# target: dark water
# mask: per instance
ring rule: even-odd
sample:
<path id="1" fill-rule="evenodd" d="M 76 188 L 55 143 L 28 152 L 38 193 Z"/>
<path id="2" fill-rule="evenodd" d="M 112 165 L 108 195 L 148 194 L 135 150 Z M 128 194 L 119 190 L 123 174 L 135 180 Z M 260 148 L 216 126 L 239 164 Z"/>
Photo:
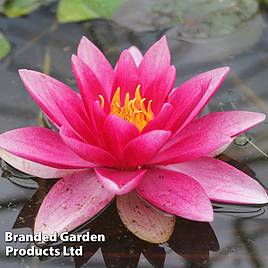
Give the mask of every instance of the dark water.
<path id="1" fill-rule="evenodd" d="M 44 71 L 74 87 L 74 78 L 71 73 L 70 60 L 82 35 L 86 35 L 100 47 L 111 61 L 115 62 L 120 50 L 134 44 L 144 50 L 165 32 L 168 36 L 174 63 L 177 68 L 177 84 L 197 73 L 219 66 L 228 65 L 233 69 L 226 81 L 209 105 L 206 111 L 245 110 L 268 113 L 268 17 L 265 12 L 256 16 L 245 26 L 233 33 L 222 37 L 201 39 L 190 37 L 181 37 L 180 26 L 158 31 L 136 32 L 117 25 L 116 23 L 100 20 L 77 24 L 57 25 L 49 7 L 32 14 L 28 17 L 10 20 L 0 16 L 0 26 L 12 44 L 13 50 L 9 57 L 0 63 L 0 132 L 20 127 L 39 124 L 38 120 L 39 110 L 36 104 L 30 98 L 19 79 L 16 69 L 25 68 Z M 213 223 L 195 223 L 181 219 L 177 220 L 175 233 L 166 245 L 154 245 L 138 240 L 123 227 L 112 206 L 94 222 L 85 227 L 107 234 L 107 243 L 100 245 L 85 245 L 87 256 L 83 259 L 57 258 L 42 260 L 35 258 L 5 258 L 5 245 L 3 241 L 3 231 L 11 230 L 16 220 L 17 233 L 29 233 L 37 210 L 48 185 L 39 179 L 40 191 L 33 196 L 35 189 L 29 187 L 36 185 L 26 181 L 27 187 L 18 186 L 5 178 L 10 176 L 10 172 L 4 172 L 0 181 L 0 231 L 1 235 L 0 256 L 0 267 L 72 267 L 79 266 L 88 261 L 87 267 L 126 267 L 202 267 L 211 267 L 224 268 L 229 267 L 246 268 L 250 267 L 263 268 L 268 267 L 268 219 L 267 208 L 257 208 L 228 206 L 215 208 L 215 219 Z M 259 180 L 264 186 L 268 187 L 268 167 L 267 163 L 268 141 L 268 128 L 267 120 L 237 140 L 225 153 L 224 159 Z M 15 245 L 26 249 L 27 244 Z"/>

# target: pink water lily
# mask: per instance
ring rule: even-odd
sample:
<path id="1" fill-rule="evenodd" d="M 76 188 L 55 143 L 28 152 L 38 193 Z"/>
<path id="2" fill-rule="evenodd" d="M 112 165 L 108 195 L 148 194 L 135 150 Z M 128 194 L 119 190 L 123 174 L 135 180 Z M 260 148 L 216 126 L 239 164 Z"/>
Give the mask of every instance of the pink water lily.
<path id="1" fill-rule="evenodd" d="M 134 46 L 122 52 L 114 69 L 96 46 L 83 36 L 78 47 L 77 55 L 72 55 L 72 68 L 78 85 L 79 93 L 62 83 L 47 75 L 34 71 L 24 69 L 19 71 L 22 81 L 30 94 L 53 124 L 57 127 L 58 131 L 40 127 L 28 127 L 9 131 L 0 135 L 0 156 L 7 162 L 21 171 L 44 178 L 61 178 L 52 188 L 43 202 L 36 219 L 35 232 L 47 233 L 70 231 L 94 217 L 115 198 L 119 214 L 124 224 L 140 238 L 156 243 L 167 241 L 173 230 L 176 216 L 198 221 L 213 221 L 212 201 L 240 204 L 262 204 L 268 202 L 268 196 L 260 184 L 242 172 L 212 156 L 226 148 L 238 134 L 247 130 L 265 119 L 265 115 L 259 113 L 239 111 L 216 112 L 200 117 L 200 112 L 220 86 L 229 70 L 229 67 L 218 68 L 198 75 L 174 89 L 176 74 L 175 68 L 170 62 L 170 53 L 165 36 L 157 42 L 144 55 Z"/>

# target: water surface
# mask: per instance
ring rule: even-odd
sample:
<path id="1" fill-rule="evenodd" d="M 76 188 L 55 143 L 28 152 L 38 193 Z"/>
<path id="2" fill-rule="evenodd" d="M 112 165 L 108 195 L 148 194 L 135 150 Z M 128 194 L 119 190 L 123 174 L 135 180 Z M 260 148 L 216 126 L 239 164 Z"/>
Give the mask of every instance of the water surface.
<path id="1" fill-rule="evenodd" d="M 24 126 L 38 125 L 39 110 L 22 85 L 17 72 L 19 68 L 33 69 L 45 72 L 74 87 L 75 83 L 70 66 L 70 57 L 75 50 L 82 35 L 87 36 L 100 47 L 110 60 L 114 63 L 120 51 L 134 43 L 144 51 L 165 32 L 168 36 L 174 64 L 177 68 L 177 84 L 198 73 L 216 67 L 228 65 L 232 70 L 226 81 L 205 111 L 247 110 L 268 113 L 268 93 L 267 89 L 268 65 L 268 17 L 265 12 L 256 15 L 245 26 L 230 34 L 222 36 L 203 38 L 194 34 L 186 36 L 182 34 L 180 24 L 166 29 L 156 29 L 144 32 L 120 26 L 114 22 L 100 19 L 85 23 L 60 25 L 54 20 L 53 7 L 40 10 L 27 17 L 11 20 L 0 16 L 0 26 L 12 44 L 13 50 L 9 57 L 0 63 L 0 132 Z M 177 220 L 176 231 L 168 244 L 158 246 L 141 241 L 125 230 L 116 214 L 112 205 L 91 227 L 107 234 L 108 241 L 105 245 L 87 246 L 87 258 L 76 260 L 77 267 L 88 261 L 88 267 L 111 267 L 207 267 L 224 268 L 228 267 L 245 268 L 251 267 L 262 268 L 268 267 L 268 215 L 265 208 L 261 209 L 246 207 L 241 208 L 230 206 L 216 209 L 214 223 L 195 223 L 181 219 Z M 37 209 L 42 199 L 42 191 L 33 196 L 35 189 L 17 185 L 5 178 L 9 175 L 5 172 L 0 181 L 0 239 L 3 241 L 3 232 L 11 229 L 17 218 L 16 227 L 24 227 L 13 231 L 29 233 Z M 235 165 L 260 181 L 264 186 L 268 187 L 268 167 L 267 163 L 268 141 L 268 129 L 267 120 L 239 138 L 235 142 L 225 153 L 224 159 Z M 6 244 L 2 242 L 0 246 L 0 267 L 74 267 L 74 260 L 70 258 L 54 258 L 43 260 L 36 258 L 4 258 L 4 251 Z M 48 186 L 40 180 L 41 190 L 46 191 Z M 21 244 L 22 248 L 28 244 Z M 19 214 L 22 207 L 23 211 Z"/>

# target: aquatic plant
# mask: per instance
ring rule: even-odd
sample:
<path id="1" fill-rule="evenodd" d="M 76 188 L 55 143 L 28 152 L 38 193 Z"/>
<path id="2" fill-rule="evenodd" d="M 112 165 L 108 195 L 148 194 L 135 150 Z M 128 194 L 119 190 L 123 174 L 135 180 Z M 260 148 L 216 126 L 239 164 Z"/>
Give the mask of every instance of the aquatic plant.
<path id="1" fill-rule="evenodd" d="M 209 222 L 213 220 L 213 209 L 210 201 L 239 204 L 263 204 L 268 202 L 268 197 L 265 191 L 257 181 L 226 163 L 213 157 L 230 145 L 235 137 L 265 119 L 265 115 L 259 113 L 240 111 L 214 112 L 200 117 L 200 113 L 211 97 L 215 94 L 229 71 L 228 67 L 219 68 L 198 75 L 175 88 L 176 69 L 170 62 L 170 53 L 165 36 L 154 44 L 144 55 L 135 47 L 124 50 L 121 54 L 114 69 L 99 49 L 84 36 L 78 47 L 77 55 L 72 55 L 72 67 L 78 86 L 79 94 L 66 85 L 47 75 L 31 70 L 18 70 L 22 80 L 30 94 L 53 124 L 57 127 L 58 132 L 42 127 L 28 127 L 9 131 L 0 135 L 0 156 L 8 163 L 25 173 L 44 178 L 61 178 L 51 189 L 40 207 L 35 224 L 35 232 L 41 231 L 46 234 L 73 230 L 99 213 L 116 197 L 117 208 L 121 219 L 128 229 L 142 239 L 155 243 L 167 241 L 173 232 L 176 216 L 192 220 Z"/>

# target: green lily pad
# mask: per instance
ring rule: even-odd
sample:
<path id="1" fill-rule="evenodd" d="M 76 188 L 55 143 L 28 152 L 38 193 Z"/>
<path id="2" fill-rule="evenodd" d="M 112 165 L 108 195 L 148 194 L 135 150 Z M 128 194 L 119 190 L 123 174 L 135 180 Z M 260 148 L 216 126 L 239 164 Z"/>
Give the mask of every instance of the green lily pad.
<path id="1" fill-rule="evenodd" d="M 221 36 L 235 31 L 252 18 L 258 11 L 258 0 L 171 0 L 147 0 L 146 2 L 142 0 L 130 0 L 125 4 L 114 14 L 113 19 L 120 24 L 128 27 L 137 31 L 144 31 L 164 29 L 179 25 L 182 27 L 182 32 L 186 34 L 193 35 L 197 37 L 206 38 L 209 36 Z"/>
<path id="2" fill-rule="evenodd" d="M 126 0 L 71 0 L 73 1 L 67 0 L 60 0 L 58 7 L 57 13 L 57 17 L 58 21 L 62 23 L 71 22 L 81 21 L 91 19 L 102 17 L 107 18 L 111 17 L 112 15 Z"/>
<path id="3" fill-rule="evenodd" d="M 3 7 L 3 11 L 5 15 L 11 18 L 19 17 L 30 13 L 38 8 L 42 5 L 43 1 L 44 0 L 7 0 L 4 5 Z"/>
<path id="4" fill-rule="evenodd" d="M 0 60 L 7 56 L 11 49 L 11 45 L 10 44 L 3 34 L 0 31 Z"/>
<path id="5" fill-rule="evenodd" d="M 264 4 L 268 5 L 268 0 L 258 0 L 259 2 Z"/>

